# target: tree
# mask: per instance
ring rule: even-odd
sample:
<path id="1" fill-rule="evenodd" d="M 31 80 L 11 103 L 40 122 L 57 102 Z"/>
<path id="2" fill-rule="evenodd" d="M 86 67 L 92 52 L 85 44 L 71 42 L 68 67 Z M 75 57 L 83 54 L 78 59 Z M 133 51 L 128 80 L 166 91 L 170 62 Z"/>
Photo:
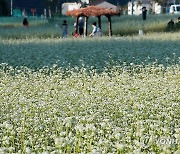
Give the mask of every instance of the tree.
<path id="1" fill-rule="evenodd" d="M 46 4 L 50 9 L 53 16 L 57 11 L 61 12 L 61 8 L 63 3 L 72 2 L 78 2 L 81 0 L 45 0 Z"/>
<path id="2" fill-rule="evenodd" d="M 124 6 L 125 5 L 130 1 L 132 0 L 106 0 L 106 1 L 115 5 Z M 90 3 L 95 2 L 100 0 L 89 0 Z"/>
<path id="3" fill-rule="evenodd" d="M 167 5 L 175 3 L 178 4 L 180 3 L 180 0 L 153 0 L 153 1 L 158 3 L 159 5 L 163 6 L 167 6 Z"/>
<path id="4" fill-rule="evenodd" d="M 56 7 L 58 2 L 58 0 L 45 0 L 46 5 L 48 6 L 51 11 L 52 15 L 54 15 L 56 11 Z"/>
<path id="5" fill-rule="evenodd" d="M 89 4 L 90 3 L 97 1 L 98 0 L 89 0 Z"/>
<path id="6" fill-rule="evenodd" d="M 165 13 L 168 7 L 173 4 L 176 3 L 176 4 L 180 3 L 180 0 L 151 0 L 157 3 L 163 7 L 162 10 L 163 13 Z"/>
<path id="7" fill-rule="evenodd" d="M 153 1 L 158 3 L 159 5 L 163 6 L 167 6 L 168 2 L 167 0 L 153 0 Z"/>
<path id="8" fill-rule="evenodd" d="M 9 15 L 8 7 L 8 3 L 7 0 L 0 0 L 0 16 L 3 15 L 1 16 L 5 16 Z"/>

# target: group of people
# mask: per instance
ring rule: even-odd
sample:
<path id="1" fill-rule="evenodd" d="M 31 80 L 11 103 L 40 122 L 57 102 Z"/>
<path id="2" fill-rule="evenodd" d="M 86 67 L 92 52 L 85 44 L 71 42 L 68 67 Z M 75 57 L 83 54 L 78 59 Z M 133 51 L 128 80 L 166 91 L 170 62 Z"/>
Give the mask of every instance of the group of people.
<path id="1" fill-rule="evenodd" d="M 82 17 L 80 17 L 78 23 L 78 33 L 76 33 L 75 32 L 74 37 L 78 37 L 83 35 L 84 33 L 84 22 Z M 99 36 L 101 35 L 101 31 L 99 27 L 97 27 L 97 23 L 95 22 L 93 22 L 92 25 L 93 30 L 92 31 L 89 36 L 93 37 L 95 36 Z M 62 34 L 63 39 L 65 37 L 67 37 L 68 33 L 68 25 L 66 20 L 64 20 L 61 26 Z M 26 17 L 23 19 L 23 25 L 24 27 L 28 27 L 29 25 L 29 23 Z M 73 25 L 76 26 L 76 23 Z"/>
<path id="2" fill-rule="evenodd" d="M 180 30 L 180 17 L 178 17 L 178 19 L 176 23 L 172 20 L 174 19 L 172 19 L 167 23 L 167 27 L 166 30 L 169 31 L 173 31 Z"/>
<path id="3" fill-rule="evenodd" d="M 80 17 L 78 23 L 78 33 L 73 34 L 74 38 L 75 37 L 83 36 L 84 32 L 84 22 L 82 17 Z M 94 22 L 93 21 L 92 26 L 93 29 L 89 36 L 91 37 L 100 36 L 101 36 L 102 32 L 101 34 L 101 30 L 98 26 L 97 28 L 97 24 L 98 23 Z M 63 39 L 65 37 L 67 37 L 68 33 L 68 25 L 66 20 L 64 20 L 61 26 L 62 31 L 62 35 Z M 76 23 L 75 22 L 74 27 L 76 27 Z"/>
<path id="4" fill-rule="evenodd" d="M 166 30 L 168 31 L 172 31 L 179 30 L 180 28 L 180 17 L 178 17 L 178 19 L 176 23 L 175 24 L 172 18 L 167 24 L 167 26 Z M 101 29 L 98 26 L 97 28 L 97 24 L 98 23 L 94 22 L 93 21 L 92 26 L 93 29 L 89 36 L 91 37 L 100 36 L 102 35 Z M 78 33 L 76 33 L 75 32 L 74 37 L 78 37 L 83 35 L 84 33 L 84 22 L 82 17 L 79 18 L 78 27 Z M 64 20 L 61 26 L 62 32 L 62 38 L 67 37 L 68 33 L 68 25 L 66 20 Z M 29 25 L 29 23 L 27 19 L 27 18 L 24 18 L 23 22 L 23 26 L 26 27 L 30 26 Z M 146 13 L 147 11 L 145 7 L 143 9 L 143 20 L 146 20 Z M 73 25 L 76 26 L 76 23 Z"/>

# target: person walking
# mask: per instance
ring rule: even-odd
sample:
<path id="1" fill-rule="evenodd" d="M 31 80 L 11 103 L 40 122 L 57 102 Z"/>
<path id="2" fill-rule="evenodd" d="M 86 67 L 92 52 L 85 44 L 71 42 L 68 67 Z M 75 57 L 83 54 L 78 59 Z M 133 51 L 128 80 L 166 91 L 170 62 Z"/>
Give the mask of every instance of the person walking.
<path id="1" fill-rule="evenodd" d="M 92 25 L 93 29 L 89 36 L 94 37 L 96 35 L 97 31 L 97 27 L 96 24 L 97 26 L 96 22 L 92 22 L 94 23 Z"/>
<path id="2" fill-rule="evenodd" d="M 65 37 L 67 37 L 68 31 L 68 25 L 66 20 L 64 20 L 61 26 L 62 31 L 62 35 L 63 39 Z"/>

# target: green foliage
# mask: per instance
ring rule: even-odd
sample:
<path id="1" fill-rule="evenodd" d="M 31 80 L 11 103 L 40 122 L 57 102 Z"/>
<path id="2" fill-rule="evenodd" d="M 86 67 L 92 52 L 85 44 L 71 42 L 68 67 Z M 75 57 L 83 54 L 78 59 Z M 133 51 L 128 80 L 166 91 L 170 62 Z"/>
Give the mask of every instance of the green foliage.
<path id="1" fill-rule="evenodd" d="M 163 6 L 166 6 L 167 4 L 167 0 L 154 0 L 154 1 Z"/>
<path id="2" fill-rule="evenodd" d="M 9 13 L 8 8 L 8 4 L 6 0 L 0 0 L 0 16 L 7 16 Z M 2 13 L 2 14 L 1 15 L 1 13 Z"/>
<path id="3" fill-rule="evenodd" d="M 46 4 L 51 8 L 52 14 L 53 16 L 56 15 L 57 12 L 56 11 L 57 7 L 59 11 L 60 10 L 61 13 L 61 7 L 63 3 L 72 2 L 78 2 L 78 0 L 45 0 Z"/>
<path id="4" fill-rule="evenodd" d="M 152 0 L 154 1 L 161 5 L 165 7 L 166 6 L 170 3 L 169 2 L 173 3 L 174 1 L 161 0 Z M 178 4 L 179 2 L 180 4 L 180 0 L 176 0 L 175 2 Z"/>
<path id="5" fill-rule="evenodd" d="M 98 1 L 96 0 L 89 0 L 90 3 Z"/>

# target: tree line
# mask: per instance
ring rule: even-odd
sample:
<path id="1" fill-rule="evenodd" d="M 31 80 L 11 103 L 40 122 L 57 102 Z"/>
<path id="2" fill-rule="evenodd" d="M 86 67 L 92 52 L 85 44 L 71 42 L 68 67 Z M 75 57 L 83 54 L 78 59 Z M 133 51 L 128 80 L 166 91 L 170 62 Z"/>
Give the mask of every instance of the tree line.
<path id="1" fill-rule="evenodd" d="M 7 0 L 0 0 L 0 16 L 5 16 L 9 15 L 9 11 L 8 2 Z"/>
<path id="2" fill-rule="evenodd" d="M 83 7 L 87 5 L 80 0 L 44 0 L 45 4 L 52 10 L 52 13 L 55 13 L 55 10 L 61 10 L 61 7 L 63 3 L 70 2 L 74 2 L 81 3 Z M 5 16 L 10 15 L 10 0 L 0 0 L 0 16 Z M 106 1 L 116 3 L 121 5 L 122 3 L 124 4 L 126 3 L 136 1 L 134 0 L 108 0 Z M 151 1 L 156 2 L 162 6 L 165 7 L 169 4 L 170 0 L 153 0 Z M 89 0 L 90 3 L 95 2 L 100 0 Z M 180 0 L 175 0 L 176 3 L 180 3 Z M 138 0 L 140 1 L 142 0 Z"/>

